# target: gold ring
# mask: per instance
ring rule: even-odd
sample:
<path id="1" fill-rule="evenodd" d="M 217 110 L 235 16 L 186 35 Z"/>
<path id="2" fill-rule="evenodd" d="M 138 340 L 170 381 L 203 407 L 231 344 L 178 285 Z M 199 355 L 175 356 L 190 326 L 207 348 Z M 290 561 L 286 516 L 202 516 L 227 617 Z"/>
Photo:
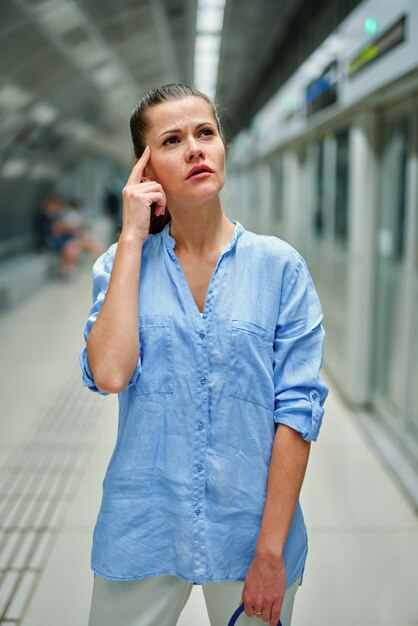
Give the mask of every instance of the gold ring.
<path id="1" fill-rule="evenodd" d="M 256 615 L 262 615 L 262 611 L 259 611 L 261 612 L 254 610 L 256 609 L 253 609 L 253 613 Z"/>

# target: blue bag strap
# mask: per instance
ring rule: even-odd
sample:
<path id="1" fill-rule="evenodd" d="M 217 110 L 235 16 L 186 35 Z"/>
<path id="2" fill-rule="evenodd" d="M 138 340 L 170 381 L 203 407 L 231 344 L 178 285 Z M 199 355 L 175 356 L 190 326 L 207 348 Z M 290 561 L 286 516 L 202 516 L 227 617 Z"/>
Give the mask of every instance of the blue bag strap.
<path id="1" fill-rule="evenodd" d="M 241 604 L 235 611 L 232 616 L 228 624 L 228 626 L 234 626 L 236 623 L 240 615 L 243 613 L 244 609 L 244 604 Z M 280 619 L 279 618 L 278 626 L 282 626 Z"/>

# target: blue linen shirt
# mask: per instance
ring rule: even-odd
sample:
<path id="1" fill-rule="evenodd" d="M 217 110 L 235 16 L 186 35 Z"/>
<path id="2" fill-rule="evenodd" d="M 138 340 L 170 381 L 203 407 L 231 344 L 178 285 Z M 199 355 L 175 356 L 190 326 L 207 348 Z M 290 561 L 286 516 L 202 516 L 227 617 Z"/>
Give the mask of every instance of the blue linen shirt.
<path id="1" fill-rule="evenodd" d="M 222 249 L 209 285 L 202 317 L 174 252 L 175 242 L 169 231 L 170 221 L 159 234 L 149 235 L 143 244 L 139 294 L 139 363 L 126 389 L 119 394 L 119 424 L 116 444 L 104 478 L 102 502 L 94 531 L 91 564 L 93 571 L 104 578 L 131 580 L 159 574 L 171 574 L 196 584 L 226 580 L 244 580 L 255 551 L 264 507 L 270 459 L 277 423 L 294 428 L 306 441 L 315 441 L 321 425 L 328 388 L 319 377 L 324 335 L 321 306 L 304 259 L 291 245 L 274 236 L 260 235 L 246 230 L 238 221 L 230 220 L 236 227 L 230 243 Z M 307 553 L 307 535 L 301 508 L 297 502 L 284 551 L 288 587 L 304 570 Z M 94 264 L 93 303 L 84 332 L 86 340 L 104 301 L 117 244 L 113 244 Z M 104 395 L 95 385 L 84 348 L 80 356 L 84 386 Z"/>

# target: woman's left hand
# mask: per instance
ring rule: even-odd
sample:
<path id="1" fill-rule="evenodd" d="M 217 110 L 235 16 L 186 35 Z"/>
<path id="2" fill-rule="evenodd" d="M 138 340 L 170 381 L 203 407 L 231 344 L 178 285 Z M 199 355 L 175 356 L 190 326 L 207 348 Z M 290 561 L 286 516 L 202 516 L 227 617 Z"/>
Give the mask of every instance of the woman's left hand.
<path id="1" fill-rule="evenodd" d="M 246 576 L 242 594 L 241 603 L 244 603 L 245 614 L 249 617 L 255 616 L 270 624 L 268 626 L 277 626 L 279 620 L 286 588 L 286 573 L 283 556 L 280 558 L 268 555 L 258 555 L 256 554 L 249 568 Z M 261 612 L 261 615 L 253 612 Z"/>

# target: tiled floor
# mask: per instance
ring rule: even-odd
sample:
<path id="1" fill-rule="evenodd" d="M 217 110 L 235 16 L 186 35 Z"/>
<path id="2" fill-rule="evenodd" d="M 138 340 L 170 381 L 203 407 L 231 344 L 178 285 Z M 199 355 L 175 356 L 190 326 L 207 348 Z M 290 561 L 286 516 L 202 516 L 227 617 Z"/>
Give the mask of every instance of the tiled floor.
<path id="1" fill-rule="evenodd" d="M 0 434 L 0 613 L 0 623 L 24 626 L 86 626 L 93 578 L 89 566 L 92 531 L 100 501 L 102 479 L 115 439 L 117 406 L 115 397 L 102 397 L 92 394 L 81 387 L 77 358 L 82 344 L 82 330 L 90 303 L 90 273 L 84 270 L 72 284 L 50 283 L 16 308 L 0 317 L 0 387 L 1 407 Z M 312 450 L 301 498 L 310 537 L 310 550 L 303 584 L 296 596 L 293 626 L 418 626 L 418 519 L 385 468 L 368 447 L 352 414 L 340 399 L 336 390 L 331 388 L 321 435 Z M 178 626 L 209 626 L 200 588 L 195 587 Z"/>

